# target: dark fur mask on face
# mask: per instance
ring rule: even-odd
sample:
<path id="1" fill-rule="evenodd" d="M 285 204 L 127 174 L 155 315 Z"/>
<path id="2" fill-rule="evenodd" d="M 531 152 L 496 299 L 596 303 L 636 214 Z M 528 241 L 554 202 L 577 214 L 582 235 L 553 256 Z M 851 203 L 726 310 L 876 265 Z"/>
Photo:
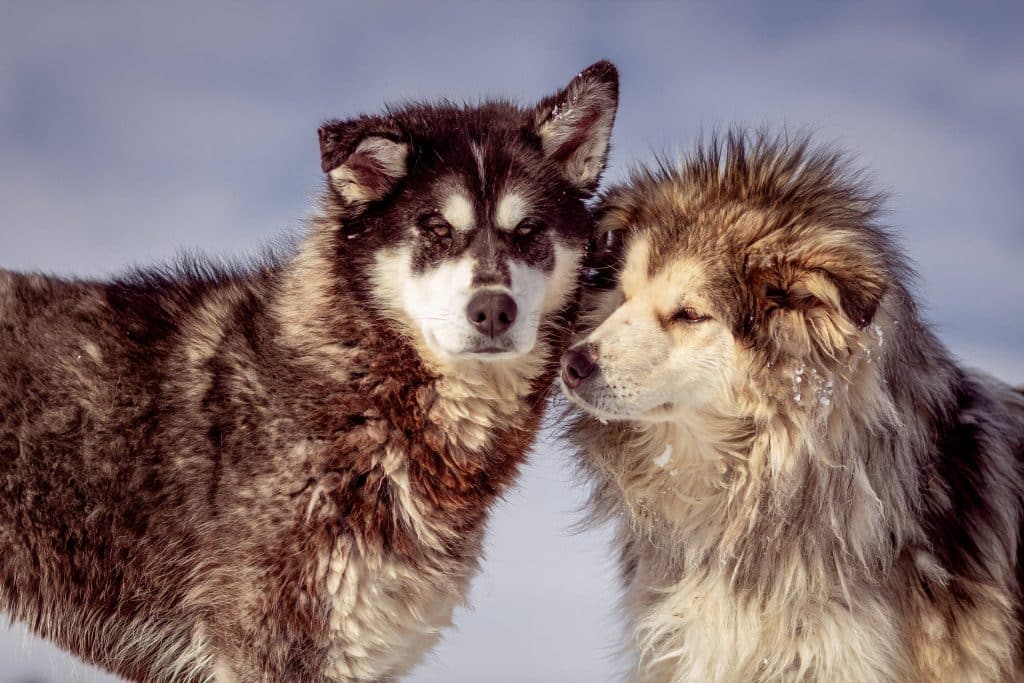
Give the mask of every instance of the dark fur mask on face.
<path id="1" fill-rule="evenodd" d="M 618 74 L 610 62 L 598 62 L 575 77 L 564 89 L 526 109 L 505 101 L 489 101 L 476 106 L 419 103 L 390 108 L 381 114 L 324 122 L 319 131 L 322 167 L 328 178 L 323 200 L 326 218 L 336 231 L 336 259 L 354 292 L 364 288 L 364 272 L 378 250 L 413 243 L 417 268 L 425 268 L 476 246 L 471 235 L 439 240 L 430 232 L 429 217 L 438 213 L 445 198 L 454 187 L 466 193 L 474 211 L 481 218 L 476 243 L 498 244 L 498 252 L 485 255 L 500 270 L 501 262 L 512 257 L 539 266 L 550 260 L 552 239 L 570 245 L 584 245 L 594 226 L 583 202 L 594 193 L 606 164 L 618 96 Z M 511 239 L 492 224 L 502 194 L 513 189 L 525 197 L 530 210 L 523 238 Z"/>

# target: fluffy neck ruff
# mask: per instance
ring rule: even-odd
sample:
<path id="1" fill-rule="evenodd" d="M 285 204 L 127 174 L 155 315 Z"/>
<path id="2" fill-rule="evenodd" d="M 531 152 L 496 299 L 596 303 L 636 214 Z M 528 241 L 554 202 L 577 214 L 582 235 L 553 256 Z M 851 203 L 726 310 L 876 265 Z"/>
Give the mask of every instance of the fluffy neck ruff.
<path id="1" fill-rule="evenodd" d="M 832 359 L 770 360 L 748 385 L 738 388 L 727 409 L 687 415 L 672 422 L 595 424 L 575 432 L 593 458 L 586 458 L 597 482 L 593 502 L 601 520 L 626 512 L 626 531 L 667 583 L 694 572 L 718 574 L 743 593 L 760 599 L 783 598 L 798 603 L 834 596 L 848 580 L 877 582 L 907 544 L 928 543 L 921 526 L 924 480 L 934 468 L 935 425 L 920 416 L 938 417 L 951 400 L 955 371 L 942 350 L 914 318 L 902 320 L 882 310 L 875 323 L 865 328 L 840 365 Z M 911 388 L 892 384 L 890 364 L 929 365 L 925 383 Z"/>

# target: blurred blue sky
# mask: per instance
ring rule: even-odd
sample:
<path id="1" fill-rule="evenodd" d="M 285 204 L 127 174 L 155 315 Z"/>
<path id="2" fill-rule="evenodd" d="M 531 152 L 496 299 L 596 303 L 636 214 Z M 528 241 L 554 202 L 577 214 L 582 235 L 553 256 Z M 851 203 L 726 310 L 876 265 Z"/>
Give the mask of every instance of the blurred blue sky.
<path id="1" fill-rule="evenodd" d="M 807 1 L 778 3 L 304 3 L 169 3 L 161 8 L 135 3 L 3 2 L 0 29 L 0 267 L 97 276 L 170 256 L 184 247 L 226 256 L 248 254 L 281 233 L 299 229 L 321 180 L 315 134 L 320 119 L 377 110 L 384 102 L 444 96 L 474 101 L 491 93 L 530 102 L 562 85 L 578 70 L 601 57 L 617 62 L 622 76 L 622 99 L 608 179 L 621 179 L 631 163 L 690 147 L 701 131 L 736 123 L 810 128 L 852 150 L 892 195 L 889 219 L 922 273 L 917 292 L 941 335 L 966 362 L 1024 383 L 1024 200 L 1024 3 L 820 3 Z M 414 681 L 605 681 L 617 672 L 613 573 L 601 534 L 567 535 L 580 495 L 564 472 L 564 455 L 546 444 L 494 521 L 489 562 L 474 591 L 475 611 L 459 613 L 459 624 Z M 70 661 L 17 631 L 0 632 L 0 683 L 24 681 L 29 672 L 64 681 Z M 79 681 L 94 675 L 82 667 Z"/>

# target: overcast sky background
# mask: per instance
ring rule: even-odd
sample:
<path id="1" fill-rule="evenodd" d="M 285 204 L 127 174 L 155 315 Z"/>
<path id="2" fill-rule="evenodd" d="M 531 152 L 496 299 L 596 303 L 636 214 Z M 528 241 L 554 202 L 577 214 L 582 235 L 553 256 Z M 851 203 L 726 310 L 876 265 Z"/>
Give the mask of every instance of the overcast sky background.
<path id="1" fill-rule="evenodd" d="M 660 152 L 689 149 L 701 131 L 734 123 L 806 126 L 852 150 L 892 195 L 890 220 L 922 274 L 917 291 L 939 333 L 965 362 L 1024 383 L 1024 133 L 1024 2 L 907 5 L 879 1 L 858 7 L 819 2 L 666 4 L 555 3 L 287 4 L 176 2 L 161 9 L 136 3 L 5 2 L 0 13 L 0 267 L 103 276 L 194 248 L 224 256 L 248 254 L 279 234 L 298 229 L 321 182 L 315 129 L 321 119 L 378 110 L 384 102 L 444 96 L 472 100 L 493 93 L 531 102 L 563 85 L 580 69 L 602 57 L 617 62 L 623 83 L 608 179 L 621 179 L 630 165 Z M 565 453 L 542 442 L 520 484 L 494 516 L 485 571 L 474 584 L 472 611 L 459 611 L 455 629 L 412 678 L 418 683 L 601 682 L 617 676 L 614 568 L 602 533 L 569 534 L 581 493 L 567 474 Z M 112 680 L 16 629 L 0 627 L 0 683 Z"/>

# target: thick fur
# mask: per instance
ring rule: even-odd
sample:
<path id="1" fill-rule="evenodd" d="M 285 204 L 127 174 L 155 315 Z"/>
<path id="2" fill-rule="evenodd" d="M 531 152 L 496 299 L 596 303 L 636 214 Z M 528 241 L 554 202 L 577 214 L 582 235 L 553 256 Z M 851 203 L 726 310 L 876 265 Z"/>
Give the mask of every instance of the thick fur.
<path id="1" fill-rule="evenodd" d="M 596 280 L 589 324 L 573 352 L 589 354 L 597 369 L 563 376 L 563 389 L 581 411 L 568 428 L 583 471 L 594 485 L 591 521 L 616 520 L 630 642 L 638 657 L 636 680 L 653 682 L 762 681 L 1022 681 L 1022 456 L 1024 452 L 1024 396 L 994 378 L 958 366 L 920 317 L 907 288 L 910 274 L 899 251 L 877 222 L 880 200 L 838 152 L 810 147 L 807 139 L 733 133 L 723 142 L 711 141 L 675 167 L 642 170 L 602 199 L 600 229 L 609 231 Z"/>
<path id="2" fill-rule="evenodd" d="M 83 659 L 137 681 L 382 681 L 400 678 L 436 642 L 479 564 L 488 510 L 513 481 L 539 426 L 557 362 L 574 317 L 578 267 L 594 225 L 584 203 L 602 171 L 618 91 L 615 67 L 601 62 L 578 76 L 567 89 L 528 110 L 496 101 L 477 106 L 417 105 L 324 125 L 320 134 L 323 167 L 328 176 L 322 208 L 295 251 L 248 268 L 220 268 L 198 263 L 109 282 L 74 281 L 0 271 L 0 608 Z M 514 323 L 533 330 L 498 354 L 438 346 L 425 336 L 425 323 L 397 292 L 407 284 L 393 279 L 423 277 L 456 260 L 473 263 L 474 284 L 518 294 L 516 272 L 532 272 L 536 310 Z M 453 187 L 467 203 L 458 216 L 444 215 Z M 594 116 L 555 122 L 557 109 L 601 112 Z M 523 236 L 500 222 L 532 216 Z M 516 211 L 496 206 L 512 188 Z M 447 324 L 463 326 L 464 310 Z M 474 225 L 448 225 L 462 216 Z"/>

